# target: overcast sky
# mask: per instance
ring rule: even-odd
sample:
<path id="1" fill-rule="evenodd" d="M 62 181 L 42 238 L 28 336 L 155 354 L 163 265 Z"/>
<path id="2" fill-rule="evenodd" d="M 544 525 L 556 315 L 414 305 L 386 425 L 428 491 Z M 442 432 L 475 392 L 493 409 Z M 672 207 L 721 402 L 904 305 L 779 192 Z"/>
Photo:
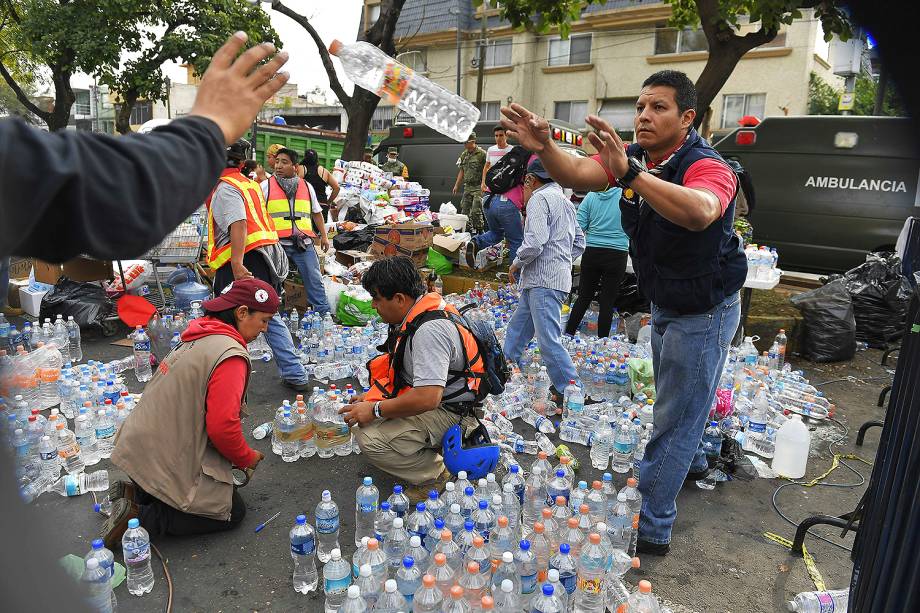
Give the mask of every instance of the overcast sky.
<path id="1" fill-rule="evenodd" d="M 269 13 L 273 25 L 290 57 L 285 67 L 291 74 L 291 81 L 297 84 L 301 93 L 309 91 L 318 85 L 329 92 L 329 98 L 333 99 L 327 75 L 323 67 L 315 44 L 310 36 L 301 26 L 285 16 L 271 10 L 269 4 L 265 3 L 261 5 Z M 335 38 L 347 43 L 355 41 L 361 12 L 362 0 L 284 0 L 288 7 L 310 18 L 312 24 L 327 45 Z M 185 71 L 176 64 L 166 66 L 166 73 L 176 82 L 186 82 Z M 85 75 L 76 75 L 73 80 L 74 86 L 85 87 L 92 83 L 92 78 Z M 351 92 L 352 86 L 339 66 L 338 74 L 347 92 Z"/>

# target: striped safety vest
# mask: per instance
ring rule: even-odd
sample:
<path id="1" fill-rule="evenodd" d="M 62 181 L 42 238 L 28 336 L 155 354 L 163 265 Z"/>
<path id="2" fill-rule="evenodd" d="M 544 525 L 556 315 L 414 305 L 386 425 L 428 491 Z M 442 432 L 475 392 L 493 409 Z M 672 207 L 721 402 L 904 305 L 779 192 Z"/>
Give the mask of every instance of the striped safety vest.
<path id="1" fill-rule="evenodd" d="M 247 232 L 244 253 L 262 246 L 277 243 L 279 237 L 271 218 L 267 213 L 261 188 L 255 181 L 243 176 L 237 168 L 226 168 L 220 178 L 220 182 L 231 186 L 237 190 L 243 198 L 246 209 Z M 205 204 L 208 212 L 208 245 L 207 260 L 210 267 L 216 270 L 228 262 L 231 256 L 231 247 L 229 243 L 221 247 L 215 247 L 214 240 L 216 231 L 211 205 L 214 192 L 212 191 Z"/>
<path id="2" fill-rule="evenodd" d="M 268 190 L 267 211 L 272 219 L 279 238 L 285 238 L 292 235 L 292 218 L 294 219 L 299 230 L 311 238 L 316 236 L 313 230 L 312 217 L 312 204 L 307 182 L 303 178 L 299 181 L 294 201 L 293 214 L 291 208 L 290 201 L 275 177 L 271 176 L 268 180 Z"/>

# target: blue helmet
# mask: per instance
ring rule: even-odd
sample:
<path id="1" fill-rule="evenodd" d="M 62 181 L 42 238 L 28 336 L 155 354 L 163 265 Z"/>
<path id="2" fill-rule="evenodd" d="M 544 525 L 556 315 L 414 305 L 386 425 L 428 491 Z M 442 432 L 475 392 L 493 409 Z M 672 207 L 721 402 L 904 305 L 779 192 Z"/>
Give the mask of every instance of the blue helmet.
<path id="1" fill-rule="evenodd" d="M 468 479 L 476 479 L 485 478 L 488 473 L 495 471 L 499 457 L 499 447 L 489 441 L 488 437 L 480 435 L 477 429 L 471 440 L 472 444 L 464 448 L 462 431 L 460 425 L 454 425 L 447 430 L 442 439 L 442 453 L 444 464 L 449 471 L 455 475 L 462 471 L 466 471 Z"/>

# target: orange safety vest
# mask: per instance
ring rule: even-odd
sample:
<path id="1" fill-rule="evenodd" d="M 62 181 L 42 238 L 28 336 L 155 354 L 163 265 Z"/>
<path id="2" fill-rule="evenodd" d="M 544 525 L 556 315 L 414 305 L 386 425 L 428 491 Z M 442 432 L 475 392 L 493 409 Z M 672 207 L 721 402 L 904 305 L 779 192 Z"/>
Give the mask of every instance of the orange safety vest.
<path id="1" fill-rule="evenodd" d="M 410 310 L 404 322 L 398 331 L 392 331 L 384 345 L 379 348 L 383 353 L 368 361 L 367 366 L 370 376 L 370 388 L 364 399 L 371 402 L 394 398 L 406 392 L 412 385 L 403 378 L 403 360 L 406 344 L 422 324 L 440 318 L 447 319 L 454 323 L 462 339 L 464 350 L 465 368 L 460 371 L 449 370 L 446 385 L 450 385 L 462 379 L 466 382 L 466 387 L 442 398 L 442 402 L 449 407 L 452 399 L 471 391 L 475 396 L 485 375 L 485 364 L 476 339 L 455 307 L 447 303 L 440 294 L 432 292 L 421 297 Z"/>
<path id="2" fill-rule="evenodd" d="M 279 238 L 271 218 L 267 213 L 261 188 L 259 184 L 242 175 L 238 168 L 227 168 L 222 172 L 218 186 L 222 183 L 232 186 L 239 192 L 245 202 L 247 230 L 244 253 L 259 247 L 277 243 Z M 215 188 L 205 203 L 208 213 L 208 244 L 207 259 L 209 267 L 215 270 L 227 263 L 231 256 L 231 247 L 229 243 L 221 247 L 215 247 L 214 239 L 216 231 L 211 205 Z"/>
<path id="3" fill-rule="evenodd" d="M 316 236 L 313 230 L 312 217 L 312 204 L 306 180 L 300 179 L 294 199 L 294 206 L 292 212 L 289 199 L 275 177 L 271 176 L 268 180 L 268 191 L 267 210 L 274 222 L 279 238 L 285 238 L 292 235 L 292 219 L 294 220 L 299 230 L 311 238 Z"/>

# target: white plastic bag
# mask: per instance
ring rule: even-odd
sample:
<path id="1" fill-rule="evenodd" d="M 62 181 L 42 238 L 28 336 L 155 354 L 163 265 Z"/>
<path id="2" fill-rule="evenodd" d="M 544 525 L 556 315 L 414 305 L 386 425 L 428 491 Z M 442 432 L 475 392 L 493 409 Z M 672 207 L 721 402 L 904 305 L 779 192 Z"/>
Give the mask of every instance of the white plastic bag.
<path id="1" fill-rule="evenodd" d="M 458 213 L 455 205 L 451 202 L 447 202 L 442 204 L 437 212 L 440 214 L 454 215 Z"/>

